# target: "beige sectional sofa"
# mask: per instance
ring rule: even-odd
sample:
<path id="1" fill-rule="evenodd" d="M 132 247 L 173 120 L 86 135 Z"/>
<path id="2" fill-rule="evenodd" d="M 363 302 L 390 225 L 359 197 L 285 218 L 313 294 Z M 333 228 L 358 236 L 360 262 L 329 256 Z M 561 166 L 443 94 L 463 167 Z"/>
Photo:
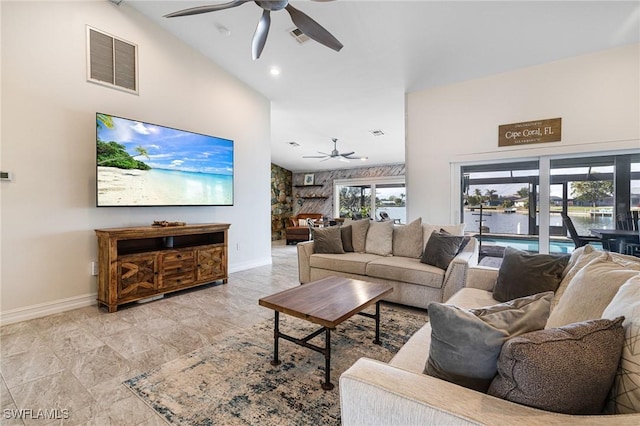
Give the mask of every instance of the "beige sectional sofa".
<path id="1" fill-rule="evenodd" d="M 358 252 L 357 238 L 354 233 L 354 240 L 356 251 L 337 254 L 333 253 L 314 253 L 314 240 L 297 244 L 299 276 L 300 283 L 303 284 L 330 276 L 340 276 L 374 282 L 389 283 L 395 290 L 384 300 L 425 309 L 432 300 L 440 302 L 449 298 L 464 285 L 469 267 L 477 265 L 478 257 L 478 246 L 476 238 L 469 238 L 468 242 L 445 269 L 421 262 L 422 250 L 433 231 L 445 230 L 451 234 L 461 236 L 464 230 L 464 225 L 438 225 L 422 224 L 419 219 L 408 225 L 387 224 L 393 227 L 393 232 L 388 238 L 389 255 L 376 254 L 381 252 L 379 248 L 380 240 L 372 240 L 368 234 Z M 372 228 L 378 227 L 378 223 L 372 222 Z M 404 239 L 412 239 L 409 245 Z M 407 250 L 407 244 L 414 248 Z M 375 249 L 370 246 L 376 244 Z"/>
<path id="2" fill-rule="evenodd" d="M 524 424 L 529 425 L 567 424 L 600 425 L 606 424 L 625 425 L 640 425 L 640 352 L 636 347 L 640 337 L 640 259 L 596 250 L 590 246 L 575 250 L 562 274 L 562 279 L 551 303 L 551 312 L 544 331 L 554 331 L 578 319 L 583 320 L 624 316 L 624 343 L 619 365 L 607 403 L 608 412 L 621 414 L 609 415 L 578 415 L 560 414 L 523 405 L 460 386 L 423 373 L 432 340 L 432 328 L 429 322 L 415 333 L 388 364 L 363 357 L 340 376 L 341 417 L 343 425 L 502 425 Z M 498 269 L 475 267 L 469 269 L 467 286 L 445 302 L 466 309 L 495 305 L 499 302 L 491 296 L 498 274 Z M 584 356 L 582 351 L 576 351 L 578 359 Z M 547 398 L 555 398 L 559 395 L 549 394 Z M 501 356 L 506 351 L 503 344 Z M 592 372 L 588 371 L 590 381 Z"/>

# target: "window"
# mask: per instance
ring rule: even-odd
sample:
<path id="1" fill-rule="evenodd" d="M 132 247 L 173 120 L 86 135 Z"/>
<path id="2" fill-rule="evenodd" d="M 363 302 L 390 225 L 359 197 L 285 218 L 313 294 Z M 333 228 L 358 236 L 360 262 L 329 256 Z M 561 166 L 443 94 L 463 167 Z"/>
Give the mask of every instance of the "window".
<path id="1" fill-rule="evenodd" d="M 381 212 L 386 212 L 390 218 L 402 223 L 406 223 L 406 193 L 404 177 L 394 177 L 390 178 L 375 178 L 339 180 L 334 181 L 334 193 L 336 198 L 333 204 L 336 206 L 335 217 L 359 219 L 368 217 L 379 220 Z"/>
<path id="2" fill-rule="evenodd" d="M 137 74 L 137 45 L 125 41 L 93 28 L 87 26 L 87 79 L 92 82 L 116 88 L 134 93 L 138 93 Z"/>
<path id="3" fill-rule="evenodd" d="M 466 225 L 466 231 L 477 234 L 485 244 L 507 245 L 531 251 L 551 252 L 571 252 L 574 246 L 567 236 L 567 231 L 562 222 L 561 213 L 567 212 L 580 235 L 590 235 L 590 228 L 616 228 L 616 215 L 640 209 L 640 154 L 622 154 L 574 158 L 545 158 L 549 166 L 549 205 L 541 212 L 539 160 L 529 161 L 462 166 L 461 198 L 462 210 L 461 219 Z M 544 232 L 546 241 L 539 241 L 541 214 L 548 216 L 548 233 Z"/>

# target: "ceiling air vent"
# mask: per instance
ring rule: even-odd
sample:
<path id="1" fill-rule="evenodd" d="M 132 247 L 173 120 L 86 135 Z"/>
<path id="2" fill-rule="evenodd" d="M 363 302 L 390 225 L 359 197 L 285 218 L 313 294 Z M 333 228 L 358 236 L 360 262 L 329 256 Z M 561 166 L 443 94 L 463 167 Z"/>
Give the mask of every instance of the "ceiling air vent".
<path id="1" fill-rule="evenodd" d="M 138 69 L 137 58 L 137 45 L 131 43 L 115 37 L 96 29 L 87 26 L 87 79 L 92 82 L 127 91 L 138 94 L 138 82 L 137 73 Z"/>
<path id="2" fill-rule="evenodd" d="M 370 133 L 374 136 L 383 136 L 385 133 L 381 130 L 371 130 Z"/>
<path id="3" fill-rule="evenodd" d="M 289 33 L 298 43 L 303 44 L 311 39 L 306 35 L 301 32 L 298 28 L 293 28 L 293 29 L 289 31 Z"/>

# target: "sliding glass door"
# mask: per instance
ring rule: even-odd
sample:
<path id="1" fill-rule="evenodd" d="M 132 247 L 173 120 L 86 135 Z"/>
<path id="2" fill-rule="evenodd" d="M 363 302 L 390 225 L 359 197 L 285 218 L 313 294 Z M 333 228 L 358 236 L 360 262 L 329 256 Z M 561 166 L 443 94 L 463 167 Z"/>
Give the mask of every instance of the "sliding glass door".
<path id="1" fill-rule="evenodd" d="M 406 190 L 404 177 L 394 177 L 392 178 L 372 178 L 335 180 L 334 185 L 334 193 L 336 198 L 334 201 L 336 217 L 357 219 L 369 217 L 380 221 L 382 211 L 390 218 L 400 223 L 406 223 Z"/>

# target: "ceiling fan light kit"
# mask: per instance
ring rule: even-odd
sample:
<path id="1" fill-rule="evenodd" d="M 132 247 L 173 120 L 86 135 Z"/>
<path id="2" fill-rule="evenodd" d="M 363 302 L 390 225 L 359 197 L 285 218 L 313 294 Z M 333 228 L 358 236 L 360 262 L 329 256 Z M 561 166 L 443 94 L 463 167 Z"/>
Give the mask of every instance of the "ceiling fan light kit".
<path id="1" fill-rule="evenodd" d="M 307 15 L 291 5 L 288 0 L 261 1 L 257 0 L 253 2 L 263 9 L 263 13 L 260 19 L 252 40 L 252 58 L 255 60 L 259 58 L 264 48 L 270 27 L 271 20 L 270 15 L 271 12 L 286 9 L 297 28 L 304 34 L 315 41 L 328 47 L 336 51 L 340 51 L 343 46 L 336 38 L 323 27 Z M 230 2 L 221 4 L 195 7 L 178 11 L 165 15 L 165 18 L 169 18 L 187 16 L 223 10 L 239 6 L 253 0 L 235 0 Z M 333 0 L 313 0 L 322 2 Z"/>

